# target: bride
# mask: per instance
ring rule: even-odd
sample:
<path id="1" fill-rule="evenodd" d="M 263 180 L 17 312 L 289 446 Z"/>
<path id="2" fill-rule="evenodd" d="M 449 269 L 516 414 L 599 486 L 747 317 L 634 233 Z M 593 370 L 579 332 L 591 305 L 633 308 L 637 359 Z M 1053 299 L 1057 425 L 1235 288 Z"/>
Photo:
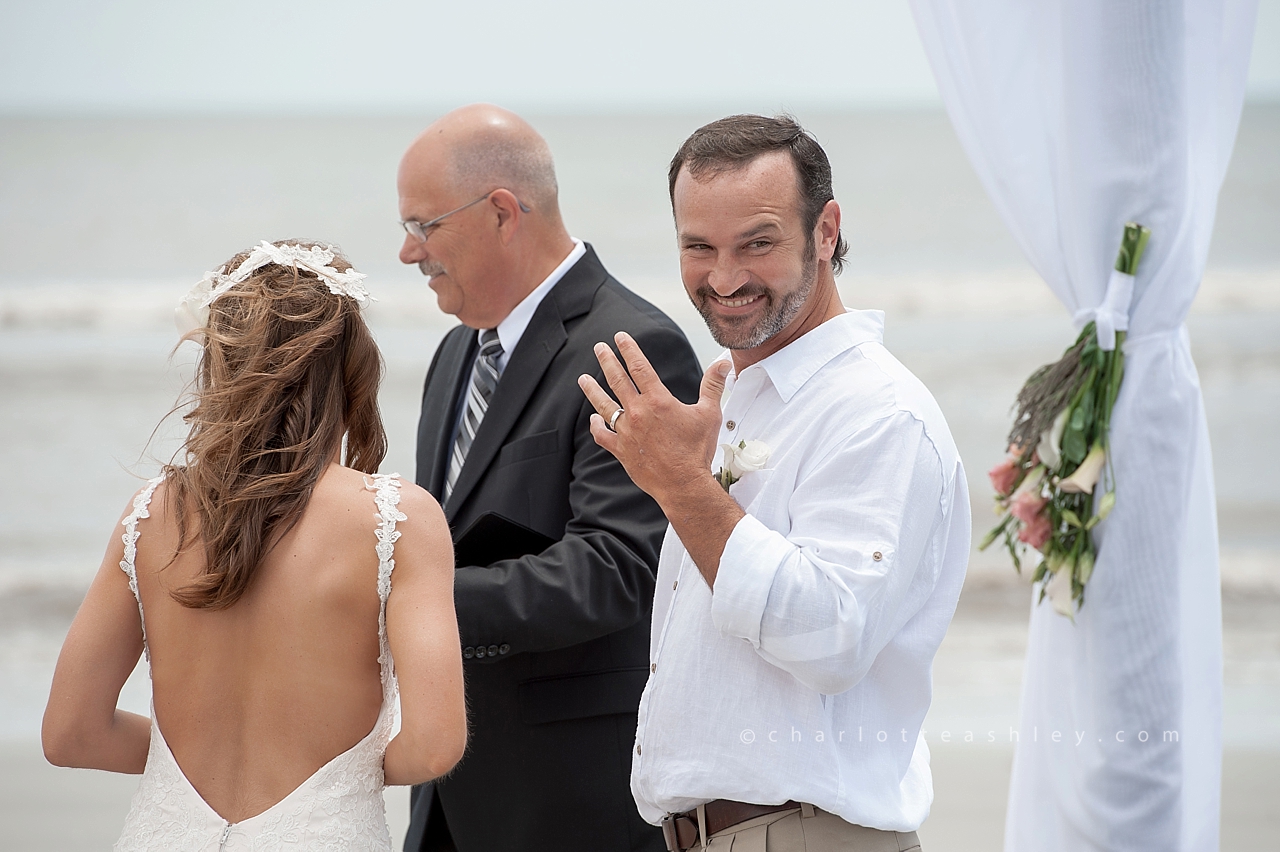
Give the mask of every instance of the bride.
<path id="1" fill-rule="evenodd" d="M 382 786 L 420 783 L 446 773 L 461 757 L 465 743 L 462 665 L 453 603 L 451 538 L 441 508 L 425 491 L 392 475 L 375 475 L 386 446 L 376 398 L 383 362 L 358 309 L 368 298 L 359 274 L 332 247 L 288 240 L 241 253 L 197 285 L 178 311 L 202 346 L 183 464 L 169 464 L 131 500 L 61 650 L 43 723 L 44 753 L 53 764 L 144 774 L 116 849 L 390 849 Z M 116 709 L 121 687 L 145 652 L 153 685 L 152 719 Z M 391 738 L 398 688 L 402 730 Z"/>

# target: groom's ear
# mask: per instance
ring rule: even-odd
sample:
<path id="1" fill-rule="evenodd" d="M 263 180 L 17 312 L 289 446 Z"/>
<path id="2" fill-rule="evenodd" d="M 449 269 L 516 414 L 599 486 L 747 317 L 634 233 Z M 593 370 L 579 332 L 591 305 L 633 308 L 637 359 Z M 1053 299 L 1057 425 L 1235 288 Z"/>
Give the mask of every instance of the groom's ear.
<path id="1" fill-rule="evenodd" d="M 817 247 L 817 255 L 820 260 L 830 261 L 835 254 L 841 238 L 841 211 L 837 202 L 833 199 L 827 201 L 821 213 L 815 226 L 815 240 Z"/>
<path id="2" fill-rule="evenodd" d="M 495 215 L 500 238 L 504 244 L 509 243 L 518 228 L 521 219 L 527 212 L 515 195 L 509 189 L 501 188 L 496 190 L 490 195 L 489 202 L 491 212 Z"/>

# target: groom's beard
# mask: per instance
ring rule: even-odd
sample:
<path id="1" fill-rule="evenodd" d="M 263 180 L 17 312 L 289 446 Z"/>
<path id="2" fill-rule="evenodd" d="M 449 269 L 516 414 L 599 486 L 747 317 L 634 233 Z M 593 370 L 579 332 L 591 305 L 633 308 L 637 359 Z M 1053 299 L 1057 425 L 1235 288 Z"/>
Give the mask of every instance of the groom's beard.
<path id="1" fill-rule="evenodd" d="M 761 345 L 787 328 L 800 312 L 811 293 L 816 280 L 816 252 L 808 251 L 801 270 L 799 286 L 780 297 L 773 291 L 763 285 L 748 283 L 726 298 L 739 299 L 763 295 L 766 302 L 763 315 L 751 325 L 746 325 L 750 318 L 737 322 L 717 316 L 713 311 L 711 304 L 716 294 L 710 287 L 700 287 L 691 298 L 717 344 L 730 350 L 749 350 Z"/>

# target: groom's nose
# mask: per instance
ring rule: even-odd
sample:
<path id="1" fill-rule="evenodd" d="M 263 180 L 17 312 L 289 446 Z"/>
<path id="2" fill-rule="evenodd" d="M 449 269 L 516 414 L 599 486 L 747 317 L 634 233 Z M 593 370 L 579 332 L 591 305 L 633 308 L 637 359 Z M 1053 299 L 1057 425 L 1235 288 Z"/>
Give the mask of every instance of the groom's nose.
<path id="1" fill-rule="evenodd" d="M 713 268 L 708 272 L 707 283 L 719 296 L 726 297 L 734 293 L 750 281 L 750 272 L 739 265 L 733 258 L 728 256 L 730 253 L 725 252 L 717 259 Z"/>

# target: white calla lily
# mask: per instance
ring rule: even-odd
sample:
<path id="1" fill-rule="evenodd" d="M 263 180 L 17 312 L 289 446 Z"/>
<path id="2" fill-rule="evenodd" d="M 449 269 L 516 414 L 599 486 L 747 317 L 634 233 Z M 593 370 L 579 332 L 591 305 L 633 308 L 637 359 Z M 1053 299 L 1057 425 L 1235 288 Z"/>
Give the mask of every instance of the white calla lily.
<path id="1" fill-rule="evenodd" d="M 1071 581 L 1072 569 L 1071 562 L 1063 562 L 1053 574 L 1046 587 L 1046 592 L 1054 608 L 1059 614 L 1070 617 L 1074 617 L 1074 603 L 1072 597 L 1072 586 Z"/>
<path id="2" fill-rule="evenodd" d="M 1036 447 L 1036 451 L 1042 463 L 1050 470 L 1056 469 L 1061 461 L 1061 441 L 1067 422 L 1068 410 L 1064 408 L 1055 418 L 1050 428 L 1043 433 Z"/>
<path id="3" fill-rule="evenodd" d="M 1096 484 L 1100 477 L 1105 463 L 1106 456 L 1105 451 L 1100 444 L 1095 444 L 1076 470 L 1068 477 L 1057 483 L 1060 490 L 1067 493 L 1092 493 Z"/>

